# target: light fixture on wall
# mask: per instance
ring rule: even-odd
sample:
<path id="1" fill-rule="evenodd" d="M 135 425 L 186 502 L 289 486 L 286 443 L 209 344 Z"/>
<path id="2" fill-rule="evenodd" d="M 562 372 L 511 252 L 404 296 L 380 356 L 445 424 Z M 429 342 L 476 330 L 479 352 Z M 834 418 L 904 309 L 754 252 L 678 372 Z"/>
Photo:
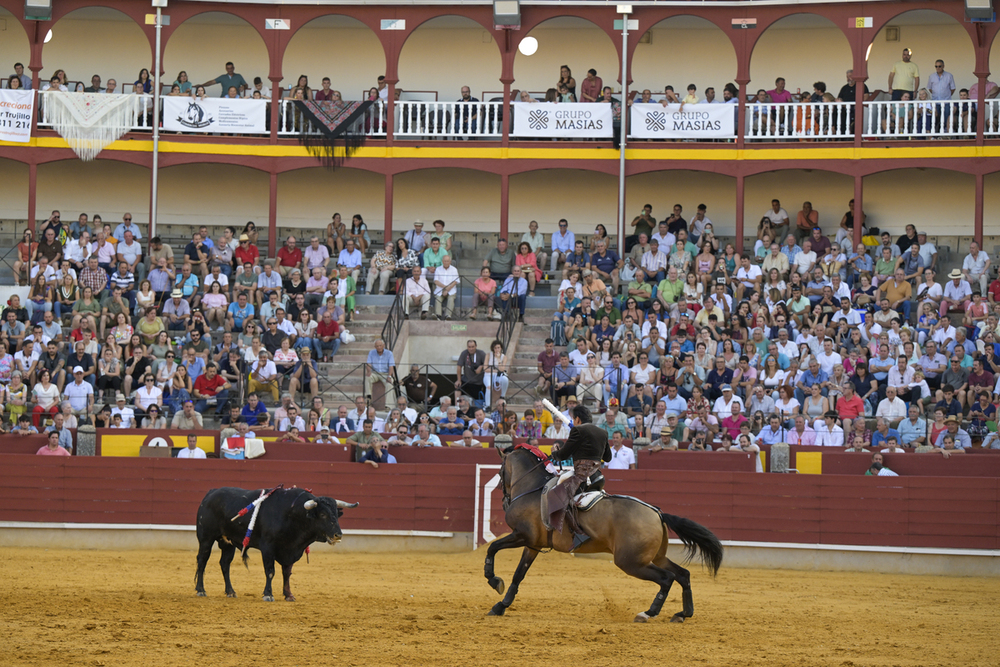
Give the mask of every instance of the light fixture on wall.
<path id="1" fill-rule="evenodd" d="M 43 41 L 46 44 L 50 42 L 53 36 L 53 32 L 52 29 L 49 29 Z"/>
<path id="2" fill-rule="evenodd" d="M 536 38 L 527 35 L 519 44 L 518 49 L 520 53 L 526 56 L 531 56 L 538 50 L 538 42 Z"/>
<path id="3" fill-rule="evenodd" d="M 25 20 L 46 21 L 51 20 L 52 10 L 52 0 L 25 0 Z"/>
<path id="4" fill-rule="evenodd" d="M 494 0 L 493 5 L 493 14 L 495 29 L 519 30 L 521 22 L 519 0 Z"/>
<path id="5" fill-rule="evenodd" d="M 988 21 L 994 18 L 994 11 L 992 5 L 992 0 L 965 0 L 965 14 L 967 18 L 975 20 Z"/>

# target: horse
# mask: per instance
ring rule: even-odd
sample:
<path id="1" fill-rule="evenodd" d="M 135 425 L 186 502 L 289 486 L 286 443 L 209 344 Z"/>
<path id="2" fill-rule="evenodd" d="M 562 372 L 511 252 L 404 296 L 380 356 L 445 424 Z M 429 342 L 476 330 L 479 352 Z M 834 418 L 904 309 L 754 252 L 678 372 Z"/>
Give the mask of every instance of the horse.
<path id="1" fill-rule="evenodd" d="M 513 532 L 489 544 L 483 572 L 490 586 L 502 595 L 505 589 L 504 580 L 494 574 L 494 557 L 501 550 L 522 547 L 523 551 L 506 596 L 492 607 L 488 615 L 501 617 L 514 601 L 519 585 L 537 556 L 544 548 L 566 553 L 611 553 L 617 566 L 628 575 L 660 585 L 659 590 L 648 610 L 637 615 L 634 622 L 645 622 L 658 616 L 674 581 L 682 587 L 683 609 L 671 617 L 671 622 L 682 622 L 693 615 L 694 610 L 689 571 L 666 557 L 669 530 L 673 531 L 685 546 L 686 563 L 697 555 L 715 577 L 723 560 L 723 546 L 711 531 L 691 520 L 663 513 L 657 508 L 627 496 L 606 496 L 588 511 L 578 513 L 578 523 L 592 538 L 574 549 L 574 533 L 568 529 L 558 533 L 548 530 L 542 522 L 540 503 L 542 488 L 552 476 L 545 469 L 545 462 L 529 450 L 517 446 L 500 452 L 502 464 L 500 473 L 504 496 L 505 519 Z"/>

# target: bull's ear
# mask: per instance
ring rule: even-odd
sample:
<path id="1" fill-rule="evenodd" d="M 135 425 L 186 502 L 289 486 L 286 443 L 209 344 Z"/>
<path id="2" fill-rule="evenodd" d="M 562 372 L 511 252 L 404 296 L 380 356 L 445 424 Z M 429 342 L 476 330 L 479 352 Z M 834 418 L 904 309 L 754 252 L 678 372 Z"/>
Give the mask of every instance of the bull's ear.
<path id="1" fill-rule="evenodd" d="M 337 512 L 338 516 L 338 519 L 344 516 L 344 509 L 338 508 Z"/>

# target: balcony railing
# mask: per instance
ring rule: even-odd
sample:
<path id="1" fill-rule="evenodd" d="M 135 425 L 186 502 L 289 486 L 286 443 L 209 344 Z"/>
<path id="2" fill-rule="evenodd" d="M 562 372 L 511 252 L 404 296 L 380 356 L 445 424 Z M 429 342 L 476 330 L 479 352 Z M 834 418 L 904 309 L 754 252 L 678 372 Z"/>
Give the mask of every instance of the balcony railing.
<path id="1" fill-rule="evenodd" d="M 919 140 L 938 139 L 971 140 L 976 138 L 976 102 L 972 100 L 918 101 L 874 101 L 865 103 L 861 135 L 866 140 Z M 850 141 L 854 139 L 854 102 L 832 102 L 828 103 L 747 103 L 745 109 L 744 138 L 749 142 L 802 141 Z M 502 102 L 462 102 L 400 101 L 395 104 L 394 137 L 404 140 L 477 139 L 497 141 L 501 138 L 504 119 L 512 116 L 504 113 Z M 298 113 L 291 99 L 279 100 L 277 136 L 288 138 L 298 136 L 304 126 L 306 134 L 320 134 L 305 117 Z M 379 101 L 370 108 L 362 122 L 366 136 L 376 138 L 387 137 L 388 105 Z M 993 139 L 1000 138 L 1000 99 L 987 99 L 984 105 L 984 137 Z M 151 133 L 153 120 L 163 113 L 153 114 L 153 95 L 140 95 L 145 101 L 145 111 L 136 114 L 131 131 Z M 51 129 L 52 122 L 46 111 L 46 98 L 50 91 L 38 91 L 38 128 Z M 270 120 L 270 102 L 267 113 Z"/>
<path id="2" fill-rule="evenodd" d="M 957 139 L 973 139 L 976 135 L 975 102 L 971 100 L 933 101 L 919 101 L 883 101 L 866 103 L 866 112 L 863 135 L 867 139 L 923 139 L 934 138 Z M 987 110 L 996 109 L 995 100 L 988 100 Z"/>
<path id="3" fill-rule="evenodd" d="M 448 102 L 398 101 L 395 108 L 395 136 L 408 139 L 452 139 L 499 138 L 502 133 L 502 102 Z"/>
<path id="4" fill-rule="evenodd" d="M 277 133 L 279 137 L 299 136 L 301 130 L 304 126 L 305 134 L 312 135 L 320 135 L 319 130 L 314 127 L 312 123 L 297 110 L 292 99 L 282 99 L 279 103 L 279 123 Z M 387 106 L 383 101 L 378 101 L 370 107 L 362 122 L 365 135 L 369 137 L 385 137 L 387 122 Z"/>
<path id="5" fill-rule="evenodd" d="M 145 105 L 135 118 L 132 127 L 132 131 L 152 131 L 153 113 L 152 114 L 153 100 L 152 94 L 143 94 Z M 38 91 L 38 127 L 47 129 L 52 127 L 52 121 L 47 112 L 46 97 L 51 94 L 50 91 Z"/>
<path id="6" fill-rule="evenodd" d="M 750 103 L 746 105 L 746 140 L 751 141 L 798 140 L 802 141 L 815 140 L 853 140 L 851 129 L 851 121 L 854 111 L 854 105 L 849 102 L 833 102 L 829 103 Z"/>

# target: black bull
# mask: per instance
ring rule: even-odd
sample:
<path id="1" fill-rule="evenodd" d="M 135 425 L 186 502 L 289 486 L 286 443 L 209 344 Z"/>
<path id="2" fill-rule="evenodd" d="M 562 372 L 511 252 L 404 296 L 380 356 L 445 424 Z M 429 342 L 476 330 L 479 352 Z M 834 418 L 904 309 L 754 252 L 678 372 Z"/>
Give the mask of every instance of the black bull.
<path id="1" fill-rule="evenodd" d="M 261 503 L 256 522 L 248 545 L 261 551 L 266 580 L 263 596 L 264 601 L 273 601 L 271 583 L 275 573 L 275 561 L 281 565 L 283 577 L 283 593 L 286 601 L 295 601 L 290 589 L 290 578 L 293 566 L 313 542 L 326 542 L 334 545 L 343 537 L 338 521 L 345 507 L 356 507 L 357 503 L 352 504 L 326 497 L 318 497 L 302 489 L 277 489 Z M 261 490 L 248 490 L 232 487 L 209 490 L 197 512 L 197 535 L 199 543 L 196 578 L 196 594 L 205 597 L 204 572 L 215 542 L 221 549 L 220 565 L 225 582 L 226 597 L 236 597 L 230 578 L 230 566 L 237 549 L 241 547 L 252 516 L 252 510 L 234 521 L 234 517 L 261 495 Z"/>

